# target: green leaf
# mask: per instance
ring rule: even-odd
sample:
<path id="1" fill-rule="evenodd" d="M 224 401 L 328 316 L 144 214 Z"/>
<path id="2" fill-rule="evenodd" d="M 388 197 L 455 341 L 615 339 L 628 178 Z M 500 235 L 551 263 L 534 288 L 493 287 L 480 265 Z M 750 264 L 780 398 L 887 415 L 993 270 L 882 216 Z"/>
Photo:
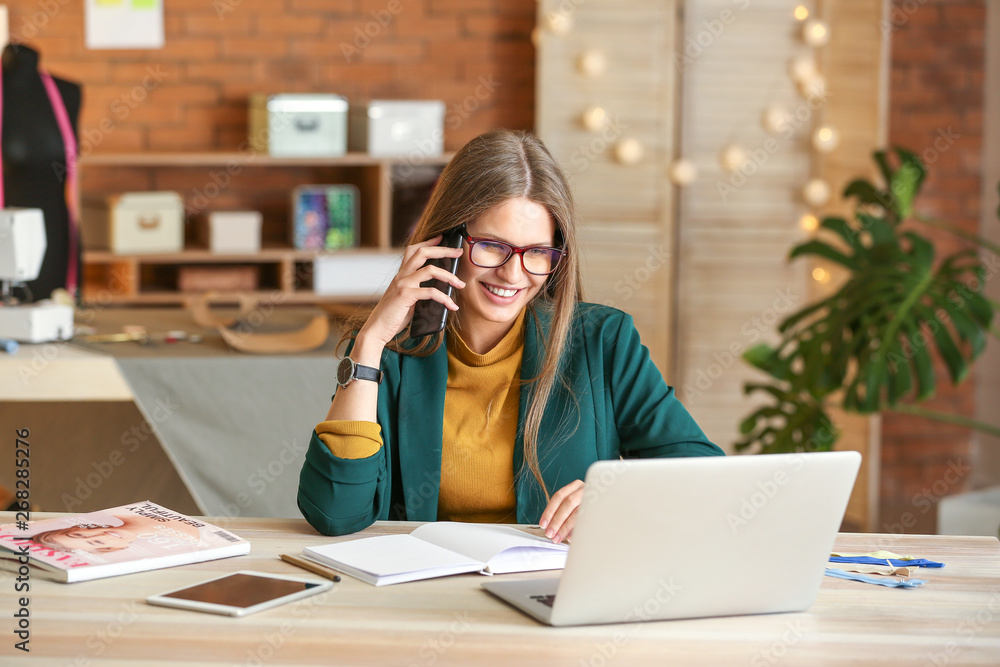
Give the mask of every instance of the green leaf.
<path id="1" fill-rule="evenodd" d="M 893 177 L 893 170 L 888 162 L 888 157 L 886 151 L 875 151 L 873 155 L 876 162 L 879 167 L 885 183 L 887 187 L 890 185 Z"/>
<path id="2" fill-rule="evenodd" d="M 868 181 L 863 179 L 858 179 L 849 183 L 843 193 L 844 198 L 854 197 L 858 198 L 859 203 L 870 204 L 876 204 L 885 207 L 891 203 L 887 201 L 886 195 L 883 192 L 876 189 L 875 186 Z"/>
<path id="3" fill-rule="evenodd" d="M 800 256 L 811 255 L 818 255 L 843 266 L 849 269 L 857 269 L 857 262 L 852 258 L 845 255 L 823 241 L 813 240 L 796 246 L 789 254 L 789 259 L 793 259 Z"/>
<path id="4" fill-rule="evenodd" d="M 745 351 L 741 356 L 744 360 L 756 368 L 769 373 L 774 364 L 775 350 L 770 345 L 763 343 L 758 343 Z"/>
<path id="5" fill-rule="evenodd" d="M 913 344 L 912 349 L 912 364 L 917 376 L 917 399 L 920 401 L 926 400 L 934 395 L 936 388 L 936 383 L 934 369 L 932 360 L 928 351 L 926 343 L 921 344 Z"/>
<path id="6" fill-rule="evenodd" d="M 897 147 L 896 152 L 901 160 L 900 168 L 893 172 L 892 177 L 889 182 L 889 188 L 894 198 L 894 207 L 901 221 L 911 217 L 913 209 L 913 202 L 919 190 L 925 175 L 925 170 L 916 155 Z"/>
<path id="7" fill-rule="evenodd" d="M 877 218 L 867 214 L 858 212 L 857 217 L 861 224 L 862 229 L 867 231 L 871 237 L 873 245 L 877 246 L 888 245 L 898 247 L 898 238 L 896 233 L 896 229 L 881 218 Z"/>
<path id="8" fill-rule="evenodd" d="M 903 234 L 911 243 L 910 253 L 916 262 L 918 268 L 929 270 L 933 263 L 935 253 L 933 244 L 927 239 L 913 232 L 907 232 Z"/>
<path id="9" fill-rule="evenodd" d="M 937 326 L 931 325 L 938 350 L 944 360 L 954 384 L 958 384 L 967 377 L 969 369 L 958 347 L 955 343 L 946 325 L 935 320 Z"/>
<path id="10" fill-rule="evenodd" d="M 913 381 L 910 369 L 910 361 L 903 356 L 901 346 L 897 345 L 889 355 L 888 362 L 890 377 L 888 388 L 888 405 L 895 405 L 911 391 L 913 386 Z"/>
<path id="11" fill-rule="evenodd" d="M 849 245 L 855 252 L 864 251 L 864 247 L 861 242 L 859 232 L 850 225 L 847 221 L 842 218 L 832 217 L 827 217 L 820 224 L 821 228 L 829 230 L 835 233 Z"/>
<path id="12" fill-rule="evenodd" d="M 970 345 L 970 359 L 975 359 L 985 350 L 986 338 L 982 330 L 969 316 L 964 298 L 956 303 L 949 297 L 938 294 L 932 295 L 934 304 L 944 311 L 955 328 L 961 340 Z"/>

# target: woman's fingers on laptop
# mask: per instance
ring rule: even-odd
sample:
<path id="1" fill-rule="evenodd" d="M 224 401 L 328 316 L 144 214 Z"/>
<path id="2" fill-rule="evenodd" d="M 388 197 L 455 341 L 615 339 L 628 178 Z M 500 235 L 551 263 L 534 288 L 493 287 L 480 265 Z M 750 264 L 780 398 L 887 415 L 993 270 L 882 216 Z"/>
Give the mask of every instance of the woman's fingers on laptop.
<path id="1" fill-rule="evenodd" d="M 576 480 L 554 492 L 539 521 L 539 525 L 545 530 L 545 535 L 557 544 L 570 537 L 576 520 L 576 512 L 583 498 L 584 484 L 583 480 Z"/>

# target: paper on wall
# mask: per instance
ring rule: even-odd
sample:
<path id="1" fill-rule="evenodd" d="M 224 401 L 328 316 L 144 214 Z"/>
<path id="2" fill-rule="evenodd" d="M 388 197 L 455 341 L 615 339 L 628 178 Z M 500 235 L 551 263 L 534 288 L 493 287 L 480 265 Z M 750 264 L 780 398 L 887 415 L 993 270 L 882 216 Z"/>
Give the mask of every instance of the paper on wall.
<path id="1" fill-rule="evenodd" d="M 86 45 L 87 49 L 158 49 L 164 46 L 164 25 L 163 0 L 85 0 L 85 23 Z"/>

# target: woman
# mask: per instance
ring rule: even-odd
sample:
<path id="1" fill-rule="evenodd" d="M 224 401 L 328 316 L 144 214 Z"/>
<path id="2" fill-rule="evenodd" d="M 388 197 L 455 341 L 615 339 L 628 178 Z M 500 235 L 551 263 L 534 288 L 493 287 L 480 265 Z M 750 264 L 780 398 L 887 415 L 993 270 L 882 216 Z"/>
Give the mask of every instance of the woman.
<path id="1" fill-rule="evenodd" d="M 350 345 L 340 370 L 346 370 L 326 418 L 313 432 L 300 478 L 298 502 L 303 515 L 323 534 L 344 534 L 363 529 L 376 520 L 447 520 L 539 523 L 556 543 L 571 536 L 587 466 L 600 459 L 722 455 L 679 403 L 648 356 L 628 315 L 612 308 L 582 303 L 573 201 L 564 174 L 539 140 L 528 133 L 500 130 L 477 137 L 458 152 L 444 170 L 406 250 L 399 271 L 371 313 L 348 326 Z M 407 336 L 415 304 L 424 298 L 440 302 L 450 311 L 445 331 L 419 340 Z M 443 234 L 461 227 L 463 248 L 439 246 Z M 427 260 L 458 257 L 456 276 Z M 422 283 L 433 278 L 453 286 L 455 298 Z"/>
<path id="2" fill-rule="evenodd" d="M 167 522 L 133 514 L 111 515 L 99 512 L 88 515 L 92 519 L 104 519 L 105 523 L 79 523 L 71 526 L 40 532 L 29 537 L 32 542 L 51 549 L 64 552 L 81 551 L 92 553 L 109 553 L 129 548 L 138 537 L 142 536 L 146 539 L 159 540 L 167 538 L 195 545 L 199 544 L 201 537 L 198 528 L 181 521 L 171 521 Z"/>

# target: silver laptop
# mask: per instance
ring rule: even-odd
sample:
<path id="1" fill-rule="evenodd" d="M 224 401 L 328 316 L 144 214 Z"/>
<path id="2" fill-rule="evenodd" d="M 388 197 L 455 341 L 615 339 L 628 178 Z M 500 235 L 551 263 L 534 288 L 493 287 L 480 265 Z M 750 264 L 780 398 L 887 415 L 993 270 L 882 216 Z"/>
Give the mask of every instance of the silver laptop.
<path id="1" fill-rule="evenodd" d="M 566 565 L 560 577 L 523 580 L 493 579 L 481 585 L 489 592 L 546 624 L 560 626 L 799 611 L 809 608 L 815 600 L 862 459 L 858 452 L 816 453 L 597 462 L 590 467 Z"/>

